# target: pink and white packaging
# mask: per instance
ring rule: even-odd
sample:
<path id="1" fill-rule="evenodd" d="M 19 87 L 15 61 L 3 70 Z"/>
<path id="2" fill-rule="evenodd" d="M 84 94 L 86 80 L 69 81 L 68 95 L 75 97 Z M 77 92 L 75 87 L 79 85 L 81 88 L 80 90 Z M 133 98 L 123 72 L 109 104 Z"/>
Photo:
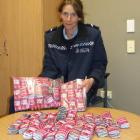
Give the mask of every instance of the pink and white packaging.
<path id="1" fill-rule="evenodd" d="M 130 127 L 129 123 L 125 117 L 119 117 L 121 118 L 117 119 L 117 124 L 118 124 L 120 128 L 129 128 Z"/>
<path id="2" fill-rule="evenodd" d="M 30 109 L 33 110 L 45 108 L 56 108 L 60 106 L 60 86 L 62 83 L 63 82 L 59 79 L 54 80 L 46 77 L 13 77 L 14 98 L 14 101 L 15 111 L 26 110 Z"/>
<path id="3" fill-rule="evenodd" d="M 68 114 L 66 119 L 64 120 L 57 120 L 56 118 L 58 113 L 52 113 L 34 112 L 29 114 L 25 114 L 8 127 L 8 133 L 11 134 L 21 134 L 25 140 L 31 140 L 29 139 L 40 140 L 66 140 L 70 140 L 74 139 L 78 140 L 91 140 L 95 133 L 98 137 L 104 137 L 108 136 L 111 138 L 119 138 L 121 130 L 119 128 L 116 123 L 116 120 L 113 120 L 111 124 L 107 126 L 102 125 L 102 114 L 99 115 L 95 115 L 91 113 L 85 114 L 77 114 L 77 112 L 72 110 L 73 111 L 68 110 L 69 114 Z M 122 117 L 117 120 L 117 122 L 122 124 L 126 124 L 127 122 L 126 118 Z M 92 119 L 92 116 L 95 120 L 95 123 Z M 111 118 L 107 116 L 106 118 Z M 107 112 L 103 113 L 103 114 L 107 114 L 105 113 Z"/>
<path id="4" fill-rule="evenodd" d="M 33 138 L 33 134 L 37 131 L 37 128 L 33 127 L 29 127 L 28 130 L 23 133 L 23 138 L 26 140 L 31 140 Z"/>
<path id="5" fill-rule="evenodd" d="M 112 119 L 112 116 L 110 112 L 108 111 L 107 111 L 103 113 L 102 116 L 103 119 Z"/>
<path id="6" fill-rule="evenodd" d="M 120 131 L 118 127 L 110 126 L 107 127 L 108 135 L 112 138 L 120 138 Z"/>
<path id="7" fill-rule="evenodd" d="M 96 127 L 95 131 L 98 137 L 104 137 L 108 136 L 108 134 L 107 130 L 105 126 L 96 126 Z"/>
<path id="8" fill-rule="evenodd" d="M 86 95 L 85 88 L 82 87 L 82 81 L 84 80 L 80 79 L 75 79 L 77 80 L 71 81 L 61 85 L 61 106 L 63 106 L 67 108 L 67 110 L 85 111 L 86 107 Z"/>

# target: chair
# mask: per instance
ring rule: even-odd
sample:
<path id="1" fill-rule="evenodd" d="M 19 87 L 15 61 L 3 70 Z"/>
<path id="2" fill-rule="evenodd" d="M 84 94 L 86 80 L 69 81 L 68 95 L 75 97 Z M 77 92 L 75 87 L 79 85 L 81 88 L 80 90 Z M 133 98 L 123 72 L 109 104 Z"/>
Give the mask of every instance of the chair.
<path id="1" fill-rule="evenodd" d="M 9 114 L 15 113 L 14 102 L 14 96 L 11 96 L 9 100 L 9 105 L 10 103 L 9 110 Z"/>
<path id="2" fill-rule="evenodd" d="M 95 90 L 92 96 L 88 105 L 89 106 L 95 106 L 96 104 L 103 103 L 103 107 L 107 108 L 108 106 L 108 100 L 107 102 L 108 98 L 107 100 L 107 94 L 108 88 L 107 79 L 110 74 L 111 73 L 105 73 L 104 78 L 104 82 L 103 86 L 98 88 L 98 89 L 96 89 Z M 104 90 L 104 97 L 101 97 L 97 95 L 97 92 L 99 88 L 100 89 L 101 88 Z"/>
<path id="3" fill-rule="evenodd" d="M 104 104 L 104 107 L 107 107 L 107 103 L 108 105 L 107 100 L 107 94 L 108 88 L 107 79 L 110 74 L 111 73 L 106 73 L 104 77 L 105 79 L 105 83 L 103 88 L 105 95 L 103 100 Z"/>

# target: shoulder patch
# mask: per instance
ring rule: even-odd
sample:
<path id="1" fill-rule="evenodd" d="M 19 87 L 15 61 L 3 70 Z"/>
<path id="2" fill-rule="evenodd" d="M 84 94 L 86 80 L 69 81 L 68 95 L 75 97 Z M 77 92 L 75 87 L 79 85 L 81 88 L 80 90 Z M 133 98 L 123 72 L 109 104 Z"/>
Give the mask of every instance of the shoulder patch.
<path id="1" fill-rule="evenodd" d="M 47 31 L 45 32 L 48 33 L 54 31 L 58 28 L 56 27 L 52 27 L 54 28 L 51 28 Z"/>
<path id="2" fill-rule="evenodd" d="M 99 27 L 95 25 L 91 24 L 86 24 L 87 26 L 92 27 L 98 29 L 99 29 Z"/>

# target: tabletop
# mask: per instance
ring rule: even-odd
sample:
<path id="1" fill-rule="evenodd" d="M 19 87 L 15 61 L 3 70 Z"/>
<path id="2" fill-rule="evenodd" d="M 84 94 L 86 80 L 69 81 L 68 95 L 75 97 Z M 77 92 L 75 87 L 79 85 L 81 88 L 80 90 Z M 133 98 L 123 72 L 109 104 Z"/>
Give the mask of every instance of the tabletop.
<path id="1" fill-rule="evenodd" d="M 127 119 L 130 124 L 130 128 L 126 129 L 121 129 L 121 137 L 116 140 L 140 140 L 140 116 L 136 115 L 136 114 L 120 110 L 116 109 L 109 108 L 91 107 L 89 108 L 87 108 L 85 112 L 81 112 L 83 113 L 86 113 L 101 114 L 105 112 L 106 111 L 110 111 L 114 119 L 118 119 L 120 117 L 126 117 Z M 28 112 L 20 112 L 16 113 L 0 118 L 0 140 L 23 140 L 23 138 L 22 136 L 18 134 L 16 135 L 9 135 L 7 129 L 8 131 L 8 127 L 20 117 L 21 117 L 21 115 L 26 113 Z M 108 137 L 100 138 L 95 135 L 94 137 L 93 135 L 93 140 L 112 140 L 112 139 Z M 40 110 L 43 112 L 56 112 L 58 111 L 54 109 L 51 109 L 47 110 Z"/>

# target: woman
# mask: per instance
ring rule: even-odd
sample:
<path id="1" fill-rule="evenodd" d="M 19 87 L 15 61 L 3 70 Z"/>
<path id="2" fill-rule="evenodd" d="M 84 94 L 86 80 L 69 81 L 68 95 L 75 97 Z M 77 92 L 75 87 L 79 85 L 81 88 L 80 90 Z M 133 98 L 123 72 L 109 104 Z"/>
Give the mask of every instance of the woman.
<path id="1" fill-rule="evenodd" d="M 103 81 L 107 63 L 107 59 L 106 54 L 101 35 L 99 28 L 91 25 L 84 24 L 84 20 L 83 7 L 82 2 L 79 0 L 65 0 L 60 4 L 59 8 L 60 18 L 62 22 L 62 25 L 56 28 L 49 30 L 45 35 L 45 52 L 44 59 L 43 68 L 42 72 L 40 76 L 43 76 L 55 79 L 62 76 L 64 77 L 64 81 L 66 82 L 80 78 L 81 79 L 85 79 L 83 82 L 83 86 L 86 88 L 88 101 L 87 99 L 87 101 L 88 105 L 90 102 L 90 98 L 96 93 L 97 89 L 102 82 Z"/>

